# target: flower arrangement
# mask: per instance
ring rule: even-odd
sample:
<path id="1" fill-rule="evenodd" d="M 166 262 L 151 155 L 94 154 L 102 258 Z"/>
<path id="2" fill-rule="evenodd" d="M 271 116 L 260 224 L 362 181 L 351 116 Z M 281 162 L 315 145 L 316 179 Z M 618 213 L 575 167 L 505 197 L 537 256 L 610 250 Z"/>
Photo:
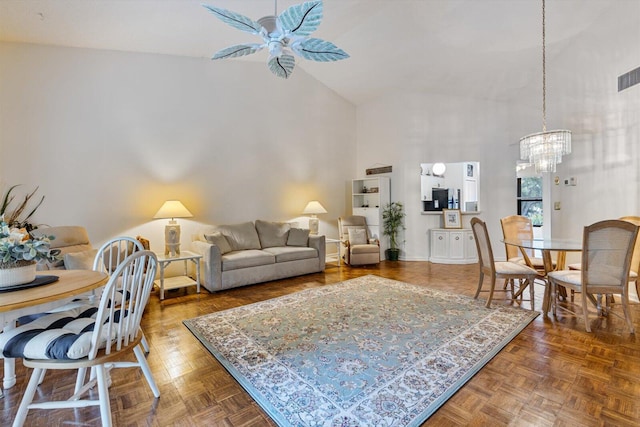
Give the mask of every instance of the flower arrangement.
<path id="1" fill-rule="evenodd" d="M 10 227 L 4 220 L 4 215 L 0 219 L 0 269 L 4 269 L 24 266 L 30 264 L 43 260 L 52 261 L 56 260 L 60 250 L 50 248 L 50 241 L 54 236 L 47 236 L 33 237 L 23 228 Z"/>
<path id="2" fill-rule="evenodd" d="M 42 196 L 35 206 L 29 211 L 26 210 L 31 201 L 38 189 L 38 186 L 30 193 L 28 193 L 20 203 L 13 209 L 12 206 L 15 196 L 11 193 L 20 185 L 18 184 L 10 187 L 4 195 L 0 204 L 0 214 L 5 222 L 11 227 L 20 228 L 24 228 L 30 233 L 33 229 L 38 228 L 29 221 L 32 216 L 44 201 L 44 196 Z M 25 210 L 28 213 L 25 215 Z"/>

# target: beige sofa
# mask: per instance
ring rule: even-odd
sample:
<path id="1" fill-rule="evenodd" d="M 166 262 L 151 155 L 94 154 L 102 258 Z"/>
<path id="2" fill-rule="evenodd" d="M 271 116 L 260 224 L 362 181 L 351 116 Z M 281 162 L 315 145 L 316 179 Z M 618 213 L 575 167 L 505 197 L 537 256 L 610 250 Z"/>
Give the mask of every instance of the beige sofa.
<path id="1" fill-rule="evenodd" d="M 192 237 L 191 250 L 203 255 L 201 266 L 201 283 L 210 292 L 322 271 L 325 267 L 325 236 L 309 235 L 309 230 L 292 227 L 289 223 L 256 220 L 252 222 L 205 227 Z"/>

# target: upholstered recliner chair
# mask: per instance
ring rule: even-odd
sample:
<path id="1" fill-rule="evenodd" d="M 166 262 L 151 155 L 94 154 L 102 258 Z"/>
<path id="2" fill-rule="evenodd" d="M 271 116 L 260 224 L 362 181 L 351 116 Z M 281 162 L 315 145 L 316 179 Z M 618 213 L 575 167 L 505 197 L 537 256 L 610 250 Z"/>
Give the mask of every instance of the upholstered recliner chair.
<path id="1" fill-rule="evenodd" d="M 380 246 L 378 240 L 370 238 L 365 216 L 350 216 L 343 218 L 338 218 L 338 224 L 340 239 L 345 248 L 344 252 L 344 259 L 345 263 L 353 266 L 358 265 L 375 264 L 380 262 Z"/>

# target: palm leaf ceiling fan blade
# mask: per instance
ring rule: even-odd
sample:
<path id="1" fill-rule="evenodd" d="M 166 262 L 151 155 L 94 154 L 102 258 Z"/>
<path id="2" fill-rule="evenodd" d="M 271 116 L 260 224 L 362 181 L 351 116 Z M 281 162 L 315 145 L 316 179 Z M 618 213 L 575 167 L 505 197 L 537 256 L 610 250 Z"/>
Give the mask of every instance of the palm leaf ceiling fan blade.
<path id="1" fill-rule="evenodd" d="M 231 26 L 242 31 L 252 34 L 259 34 L 262 27 L 260 24 L 243 15 L 234 12 L 208 5 L 202 3 L 202 6 L 209 10 L 212 14 L 222 21 Z"/>
<path id="2" fill-rule="evenodd" d="M 297 43 L 291 44 L 291 49 L 298 55 L 306 59 L 321 62 L 327 62 L 340 60 L 349 58 L 349 55 L 341 49 L 336 46 L 332 43 L 321 39 L 313 38 L 309 38 Z"/>
<path id="3" fill-rule="evenodd" d="M 295 65 L 295 58 L 291 55 L 284 53 L 282 55 L 275 57 L 270 57 L 268 61 L 268 66 L 271 72 L 275 75 L 279 77 L 287 79 L 293 72 Z"/>
<path id="4" fill-rule="evenodd" d="M 212 59 L 224 59 L 245 56 L 256 52 L 261 50 L 265 45 L 257 44 L 239 44 L 241 45 L 236 45 L 225 48 L 215 53 Z"/>
<path id="5" fill-rule="evenodd" d="M 292 6 L 288 8 L 278 16 L 267 16 L 255 21 L 243 15 L 213 6 L 202 4 L 206 9 L 219 19 L 229 25 L 242 31 L 262 36 L 264 44 L 240 44 L 225 48 L 215 53 L 212 59 L 224 59 L 249 55 L 267 47 L 271 54 L 267 62 L 268 67 L 274 75 L 286 79 L 291 75 L 295 66 L 295 59 L 291 51 L 305 59 L 322 62 L 336 61 L 349 58 L 348 54 L 330 42 L 320 39 L 307 37 L 319 27 L 323 17 L 323 2 L 319 0 Z"/>
<path id="6" fill-rule="evenodd" d="M 278 18 L 283 30 L 287 33 L 293 36 L 308 36 L 317 29 L 321 22 L 323 17 L 323 3 L 320 1 L 315 1 L 311 2 L 306 2 L 300 5 L 295 5 L 290 7 L 280 14 Z"/>

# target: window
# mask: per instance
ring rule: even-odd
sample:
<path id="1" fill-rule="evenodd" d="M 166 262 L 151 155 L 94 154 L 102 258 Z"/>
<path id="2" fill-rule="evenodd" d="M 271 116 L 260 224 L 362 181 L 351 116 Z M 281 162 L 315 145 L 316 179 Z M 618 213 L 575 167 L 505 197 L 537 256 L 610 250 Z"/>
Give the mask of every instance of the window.
<path id="1" fill-rule="evenodd" d="M 526 216 L 531 219 L 533 226 L 543 226 L 543 212 L 542 189 L 542 177 L 525 177 L 517 179 L 517 211 L 518 215 Z"/>

